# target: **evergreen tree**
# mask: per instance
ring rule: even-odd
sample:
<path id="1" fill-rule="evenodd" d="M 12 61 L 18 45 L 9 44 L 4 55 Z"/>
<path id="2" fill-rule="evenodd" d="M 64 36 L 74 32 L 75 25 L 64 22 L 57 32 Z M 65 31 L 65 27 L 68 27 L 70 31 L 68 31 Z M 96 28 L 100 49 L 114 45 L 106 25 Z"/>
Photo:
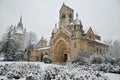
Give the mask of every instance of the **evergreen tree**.
<path id="1" fill-rule="evenodd" d="M 7 33 L 4 34 L 2 42 L 3 44 L 1 47 L 1 48 L 0 52 L 4 54 L 4 60 L 14 60 L 16 51 L 18 50 L 18 44 L 15 40 L 12 35 L 12 32 L 11 27 L 9 27 Z"/>

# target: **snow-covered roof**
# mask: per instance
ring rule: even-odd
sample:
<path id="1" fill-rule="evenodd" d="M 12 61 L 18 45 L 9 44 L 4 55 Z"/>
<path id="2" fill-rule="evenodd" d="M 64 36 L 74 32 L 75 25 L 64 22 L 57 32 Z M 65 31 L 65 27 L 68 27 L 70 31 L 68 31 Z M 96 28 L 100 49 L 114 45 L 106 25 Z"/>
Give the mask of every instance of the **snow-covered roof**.
<path id="1" fill-rule="evenodd" d="M 68 25 L 73 25 L 73 22 L 72 22 Z"/>
<path id="2" fill-rule="evenodd" d="M 41 48 L 36 49 L 38 50 L 43 50 L 50 49 L 50 47 L 45 47 Z"/>
<path id="3" fill-rule="evenodd" d="M 74 21 L 69 24 L 70 25 L 82 25 L 81 21 L 78 17 L 78 13 L 77 12 L 75 20 L 72 20 Z"/>
<path id="4" fill-rule="evenodd" d="M 79 25 L 81 25 L 81 22 L 77 16 L 75 20 L 74 19 L 74 24 Z"/>
<path id="5" fill-rule="evenodd" d="M 21 30 L 17 30 L 16 33 L 23 34 L 23 31 Z"/>
<path id="6" fill-rule="evenodd" d="M 72 35 L 67 29 L 63 27 L 63 28 L 68 34 Z"/>
<path id="7" fill-rule="evenodd" d="M 88 33 L 86 32 L 90 29 L 88 27 L 84 27 L 84 33 Z"/>
<path id="8" fill-rule="evenodd" d="M 56 26 L 53 30 L 53 33 L 56 33 L 57 32 L 57 28 Z"/>
<path id="9" fill-rule="evenodd" d="M 95 39 L 95 41 L 103 44 L 107 44 L 105 42 Z"/>
<path id="10" fill-rule="evenodd" d="M 56 33 L 57 31 L 57 24 L 55 24 L 55 28 L 53 29 L 53 33 Z"/>

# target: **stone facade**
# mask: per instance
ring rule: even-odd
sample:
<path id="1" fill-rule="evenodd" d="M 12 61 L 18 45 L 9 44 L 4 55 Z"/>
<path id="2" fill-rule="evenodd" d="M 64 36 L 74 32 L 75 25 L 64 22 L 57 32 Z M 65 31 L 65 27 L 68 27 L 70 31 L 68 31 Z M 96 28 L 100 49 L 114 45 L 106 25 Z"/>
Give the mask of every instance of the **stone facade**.
<path id="1" fill-rule="evenodd" d="M 47 41 L 43 38 L 41 38 L 41 39 L 37 45 L 35 46 L 33 51 L 31 51 L 31 60 L 37 61 L 41 61 L 43 56 L 43 55 L 47 53 L 52 59 L 53 62 L 69 62 L 74 56 L 77 52 L 83 52 L 88 54 L 92 54 L 97 53 L 103 55 L 101 54 L 105 54 L 107 46 L 101 41 L 101 37 L 93 32 L 92 28 L 90 27 L 86 33 L 83 29 L 83 26 L 81 20 L 79 20 L 78 15 L 79 14 L 76 14 L 76 18 L 74 20 L 74 10 L 70 8 L 64 4 L 63 4 L 59 12 L 59 25 L 58 27 L 55 23 L 55 28 L 53 29 L 51 39 L 49 45 L 47 45 Z"/>

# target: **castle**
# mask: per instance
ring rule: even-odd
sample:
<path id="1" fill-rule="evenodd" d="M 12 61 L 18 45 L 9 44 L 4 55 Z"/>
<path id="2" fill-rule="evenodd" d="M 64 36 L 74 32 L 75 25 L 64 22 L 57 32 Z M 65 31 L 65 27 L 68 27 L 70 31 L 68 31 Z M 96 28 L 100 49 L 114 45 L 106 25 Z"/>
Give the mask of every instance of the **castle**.
<path id="1" fill-rule="evenodd" d="M 95 53 L 100 54 L 105 54 L 107 45 L 105 44 L 101 41 L 101 36 L 97 34 L 93 31 L 91 27 L 86 31 L 83 30 L 83 26 L 81 21 L 78 16 L 78 14 L 76 14 L 75 20 L 74 17 L 74 10 L 67 6 L 68 5 L 63 4 L 59 12 L 59 23 L 58 27 L 55 23 L 55 28 L 53 29 L 50 41 L 50 42 L 48 45 L 46 38 L 45 40 L 43 36 L 38 43 L 31 49 L 30 60 L 37 61 L 42 61 L 42 58 L 44 54 L 48 54 L 52 59 L 53 62 L 69 62 L 74 56 L 77 52 L 83 52 L 90 55 Z"/>
<path id="2" fill-rule="evenodd" d="M 20 18 L 20 20 L 17 25 L 18 26 L 15 26 L 11 25 L 12 31 L 12 35 L 15 39 L 19 45 L 19 49 L 20 51 L 24 51 L 25 47 L 25 43 L 26 35 L 26 28 L 23 27 L 22 19 L 22 15 Z"/>

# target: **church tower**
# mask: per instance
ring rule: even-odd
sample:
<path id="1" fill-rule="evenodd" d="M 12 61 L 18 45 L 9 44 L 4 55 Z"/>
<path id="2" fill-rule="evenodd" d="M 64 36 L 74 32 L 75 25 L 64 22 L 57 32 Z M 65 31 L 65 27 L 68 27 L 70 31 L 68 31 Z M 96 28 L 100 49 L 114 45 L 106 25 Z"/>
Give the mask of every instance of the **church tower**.
<path id="1" fill-rule="evenodd" d="M 78 17 L 78 13 L 76 13 L 76 17 L 74 21 L 71 23 L 72 29 L 72 38 L 82 38 L 82 34 L 84 33 L 83 28 L 83 26 L 81 21 Z"/>
<path id="2" fill-rule="evenodd" d="M 19 44 L 20 49 L 23 50 L 24 49 L 24 45 L 26 34 L 26 28 L 24 29 L 22 21 L 22 16 L 21 16 L 19 21 L 16 27 L 15 26 L 15 31 L 14 36 L 17 41 Z"/>
<path id="3" fill-rule="evenodd" d="M 70 8 L 63 3 L 63 4 L 59 12 L 59 27 L 63 27 L 68 25 L 73 21 L 74 17 L 74 10 Z"/>

